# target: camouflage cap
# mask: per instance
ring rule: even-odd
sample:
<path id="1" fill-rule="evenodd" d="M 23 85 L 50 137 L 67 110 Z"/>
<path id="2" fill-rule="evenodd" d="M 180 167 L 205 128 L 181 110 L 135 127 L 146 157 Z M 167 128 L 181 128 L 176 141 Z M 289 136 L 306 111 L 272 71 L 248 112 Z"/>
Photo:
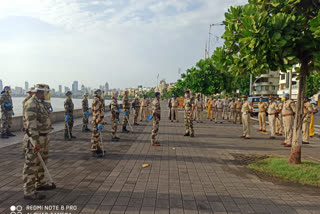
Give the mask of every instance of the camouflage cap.
<path id="1" fill-rule="evenodd" d="M 85 96 L 89 96 L 89 94 L 90 93 L 86 92 L 82 95 Z"/>
<path id="2" fill-rule="evenodd" d="M 97 95 L 97 94 L 101 93 L 100 94 L 103 92 L 99 89 L 95 89 L 94 88 L 93 93 Z"/>
<path id="3" fill-rule="evenodd" d="M 49 92 L 50 90 L 49 91 L 49 86 L 45 84 L 37 84 L 33 91 L 30 92 L 46 91 Z"/>
<path id="4" fill-rule="evenodd" d="M 68 91 L 64 94 L 67 96 L 69 96 L 73 94 L 71 91 Z"/>
<path id="5" fill-rule="evenodd" d="M 30 88 L 25 92 L 28 93 L 35 93 L 33 92 L 35 89 L 36 88 L 32 87 Z"/>
<path id="6" fill-rule="evenodd" d="M 11 89 L 11 87 L 9 86 L 5 86 L 3 90 L 6 91 L 10 91 Z"/>

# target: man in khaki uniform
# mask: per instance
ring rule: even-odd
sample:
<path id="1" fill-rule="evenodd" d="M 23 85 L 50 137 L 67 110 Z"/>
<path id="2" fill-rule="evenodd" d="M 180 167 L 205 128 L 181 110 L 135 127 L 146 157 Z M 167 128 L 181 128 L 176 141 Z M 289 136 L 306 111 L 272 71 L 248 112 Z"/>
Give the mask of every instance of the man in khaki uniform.
<path id="1" fill-rule="evenodd" d="M 263 102 L 263 99 L 264 98 L 260 97 L 258 105 L 259 111 L 258 117 L 259 121 L 259 127 L 258 131 L 266 132 L 266 117 L 267 103 Z"/>
<path id="2" fill-rule="evenodd" d="M 186 91 L 185 92 L 185 97 L 183 106 L 184 108 L 184 122 L 186 131 L 184 136 L 187 136 L 194 137 L 193 120 L 193 114 L 195 107 L 193 99 L 190 98 L 190 91 L 188 90 Z"/>
<path id="3" fill-rule="evenodd" d="M 229 108 L 230 112 L 229 117 L 229 121 L 230 123 L 232 118 L 234 121 L 235 114 L 235 106 L 236 108 L 235 100 L 236 99 L 232 98 L 232 102 L 229 103 Z"/>
<path id="4" fill-rule="evenodd" d="M 276 120 L 277 106 L 275 102 L 274 97 L 270 96 L 270 103 L 268 107 L 268 118 L 270 131 L 271 133 L 269 137 L 271 139 L 275 139 L 275 128 Z"/>
<path id="5" fill-rule="evenodd" d="M 225 96 L 225 98 L 222 102 L 223 108 L 222 119 L 224 120 L 228 120 L 229 104 L 228 96 Z"/>
<path id="6" fill-rule="evenodd" d="M 215 123 L 219 123 L 217 122 L 223 123 L 222 121 L 223 117 L 222 119 L 223 109 L 223 104 L 219 96 L 218 99 L 215 103 L 216 114 L 215 117 Z"/>
<path id="7" fill-rule="evenodd" d="M 173 122 L 175 116 L 176 122 L 179 122 L 178 111 L 179 102 L 176 97 L 177 96 L 173 96 L 171 99 L 171 122 Z"/>
<path id="8" fill-rule="evenodd" d="M 152 103 L 152 112 L 153 126 L 151 138 L 151 145 L 154 146 L 160 146 L 160 144 L 157 140 L 156 142 L 156 137 L 158 134 L 159 128 L 159 124 L 161 117 L 160 99 L 160 92 L 156 92 L 155 94 L 155 98 Z"/>
<path id="9" fill-rule="evenodd" d="M 140 108 L 140 101 L 138 95 L 136 95 L 134 101 L 132 103 L 132 107 L 134 111 L 133 121 L 133 125 L 140 125 L 137 122 L 139 114 Z"/>
<path id="10" fill-rule="evenodd" d="M 142 99 L 141 97 L 140 104 L 141 102 L 140 113 L 140 121 L 144 120 L 146 119 L 148 115 L 146 114 L 148 113 L 147 110 L 148 112 L 147 105 L 148 101 L 146 95 L 144 95 Z"/>
<path id="11" fill-rule="evenodd" d="M 203 123 L 203 111 L 204 105 L 202 100 L 201 99 L 201 94 L 198 94 L 197 97 L 196 101 L 195 99 L 196 113 L 196 117 L 197 123 Z"/>
<path id="12" fill-rule="evenodd" d="M 240 124 L 242 124 L 242 116 L 241 111 L 243 102 L 242 102 L 240 98 L 238 98 L 236 102 L 235 100 L 235 113 L 234 120 L 234 124 L 238 123 L 237 122 L 238 116 L 239 118 Z"/>
<path id="13" fill-rule="evenodd" d="M 45 108 L 44 104 L 45 96 L 49 93 L 48 86 L 43 84 L 38 84 L 33 92 L 36 93 L 24 104 L 25 132 L 24 144 L 25 157 L 25 161 L 23 169 L 23 178 L 24 200 L 41 200 L 45 198 L 45 195 L 39 193 L 36 191 L 41 191 L 55 189 L 56 187 L 52 185 L 48 185 L 44 178 L 44 170 L 38 158 L 37 153 L 39 152 L 44 162 L 47 163 L 48 161 L 48 155 L 49 139 L 48 135 L 51 130 L 51 124 L 49 114 Z"/>
<path id="14" fill-rule="evenodd" d="M 314 109 L 313 109 L 312 105 L 309 100 L 308 97 L 305 97 L 304 100 L 304 113 L 303 117 L 302 132 L 302 144 L 309 144 L 310 140 L 309 130 L 310 128 L 311 116 L 313 112 Z"/>
<path id="15" fill-rule="evenodd" d="M 294 102 L 290 99 L 289 98 L 289 94 L 287 93 L 283 96 L 285 97 L 285 101 L 283 106 L 282 113 L 284 127 L 285 137 L 285 142 L 280 143 L 286 147 L 291 147 L 293 134 L 293 127 L 292 129 L 294 117 L 296 107 L 295 106 Z"/>
<path id="16" fill-rule="evenodd" d="M 276 120 L 276 135 L 281 136 L 282 136 L 282 116 L 281 111 L 282 113 L 283 103 L 282 104 L 281 100 L 280 96 L 277 100 L 277 112 L 276 117 L 277 115 Z"/>
<path id="17" fill-rule="evenodd" d="M 241 111 L 242 115 L 243 131 L 243 135 L 241 137 L 245 139 L 250 139 L 250 115 L 252 111 L 252 107 L 247 99 L 248 98 L 245 94 L 244 96 L 244 100 Z"/>
<path id="18" fill-rule="evenodd" d="M 217 114 L 216 107 L 216 102 L 217 102 L 216 98 L 212 98 L 211 102 L 210 103 L 211 107 L 211 111 L 212 113 L 210 121 L 211 121 L 216 118 L 216 112 Z"/>

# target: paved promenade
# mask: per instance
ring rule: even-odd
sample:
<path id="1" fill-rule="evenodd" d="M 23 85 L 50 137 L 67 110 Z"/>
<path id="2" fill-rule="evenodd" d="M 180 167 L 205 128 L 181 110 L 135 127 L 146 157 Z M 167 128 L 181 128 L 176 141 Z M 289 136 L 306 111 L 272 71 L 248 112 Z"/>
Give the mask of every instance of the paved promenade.
<path id="1" fill-rule="evenodd" d="M 159 139 L 161 147 L 150 147 L 150 139 L 152 123 L 145 121 L 134 127 L 134 133 L 124 134 L 120 133 L 121 142 L 111 142 L 110 127 L 110 118 L 107 119 L 108 124 L 104 129 L 103 136 L 105 149 L 107 153 L 105 157 L 100 159 L 91 156 L 90 149 L 90 133 L 81 133 L 81 126 L 75 126 L 74 133 L 77 139 L 70 142 L 63 141 L 63 131 L 58 131 L 51 134 L 51 141 L 48 167 L 58 188 L 52 191 L 46 192 L 48 198 L 44 201 L 25 202 L 23 198 L 22 183 L 22 173 L 23 159 L 21 143 L 3 146 L 0 150 L 0 213 L 10 213 L 10 205 L 20 205 L 23 209 L 22 213 L 36 213 L 33 211 L 26 211 L 28 205 L 73 205 L 73 211 L 63 211 L 67 213 L 169 213 L 173 214 L 178 213 L 190 214 L 201 213 L 306 213 L 320 213 L 320 188 L 302 186 L 260 177 L 235 160 L 236 155 L 274 155 L 288 157 L 290 150 L 279 145 L 283 138 L 279 137 L 273 141 L 266 138 L 269 136 L 256 132 L 256 123 L 252 128 L 252 139 L 248 140 L 241 139 L 242 127 L 228 122 L 218 125 L 206 120 L 202 123 L 194 123 L 196 138 L 184 137 L 183 113 L 180 111 L 180 123 L 170 123 L 166 117 L 168 112 L 163 110 L 160 125 Z M 320 138 L 313 138 L 310 145 L 303 146 L 302 154 L 305 159 L 320 160 Z M 141 164 L 151 164 L 144 169 Z M 51 212 L 41 210 L 37 213 Z"/>

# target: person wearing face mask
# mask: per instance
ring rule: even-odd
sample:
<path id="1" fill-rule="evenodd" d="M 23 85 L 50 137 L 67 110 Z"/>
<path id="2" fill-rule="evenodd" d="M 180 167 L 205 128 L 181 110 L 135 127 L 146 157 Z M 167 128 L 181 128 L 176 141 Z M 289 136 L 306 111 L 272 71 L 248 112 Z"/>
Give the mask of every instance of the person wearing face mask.
<path id="1" fill-rule="evenodd" d="M 316 101 L 312 101 L 311 103 L 313 108 L 313 111 L 311 116 L 310 129 L 310 137 L 313 137 L 315 135 L 315 131 L 314 126 L 315 125 L 314 122 L 314 116 L 317 112 L 318 113 L 317 105 Z"/>
<path id="2" fill-rule="evenodd" d="M 9 86 L 5 86 L 2 92 L 1 93 L 0 97 L 1 117 L 1 138 L 6 138 L 15 136 L 10 130 L 12 123 L 12 117 L 14 114 L 13 110 L 13 106 L 12 99 L 10 94 L 12 93 L 11 89 Z"/>
<path id="3" fill-rule="evenodd" d="M 82 105 L 83 122 L 82 127 L 82 132 L 90 132 L 92 131 L 88 128 L 89 118 L 90 113 L 89 112 L 89 108 L 88 99 L 89 95 L 86 91 L 83 96 Z"/>
<path id="4" fill-rule="evenodd" d="M 245 139 L 250 139 L 250 113 L 252 113 L 252 107 L 247 99 L 248 98 L 245 94 L 243 97 L 244 99 L 241 111 L 242 115 L 243 131 L 243 135 L 241 137 Z"/>
<path id="5" fill-rule="evenodd" d="M 223 120 L 228 120 L 229 104 L 228 96 L 225 96 L 225 99 L 222 100 L 223 110 L 222 116 Z"/>
<path id="6" fill-rule="evenodd" d="M 155 97 L 152 103 L 152 114 L 153 126 L 151 138 L 151 145 L 154 146 L 160 146 L 160 143 L 156 140 L 157 134 L 158 136 L 159 127 L 159 123 L 161 119 L 161 115 L 160 100 L 161 95 L 160 92 L 156 92 L 155 95 Z"/>
<path id="7" fill-rule="evenodd" d="M 194 137 L 193 120 L 193 114 L 195 107 L 193 99 L 190 98 L 190 92 L 191 91 L 187 90 L 185 92 L 185 97 L 183 106 L 184 108 L 184 122 L 186 131 L 184 136 L 187 136 Z"/>
<path id="8" fill-rule="evenodd" d="M 215 104 L 216 112 L 215 123 L 223 123 L 222 121 L 223 107 L 223 103 L 220 97 L 218 97 L 218 99 Z"/>
<path id="9" fill-rule="evenodd" d="M 260 97 L 258 105 L 259 111 L 258 117 L 259 119 L 259 127 L 258 131 L 266 132 L 266 115 L 267 105 L 264 101 L 263 103 L 263 97 Z"/>
<path id="10" fill-rule="evenodd" d="M 284 127 L 285 141 L 280 144 L 284 145 L 286 147 L 291 147 L 293 134 L 293 127 L 292 129 L 293 124 L 294 116 L 296 108 L 294 103 L 289 97 L 291 96 L 287 93 L 284 95 L 285 101 L 283 105 L 282 114 Z"/>
<path id="11" fill-rule="evenodd" d="M 117 101 L 118 95 L 119 94 L 115 93 L 112 99 L 110 106 L 111 113 L 112 127 L 112 141 L 119 141 L 120 139 L 120 138 L 116 136 L 117 129 L 119 118 L 119 114 L 121 113 L 121 109 L 120 111 Z"/>
<path id="12" fill-rule="evenodd" d="M 129 92 L 127 91 L 125 91 L 122 101 L 123 112 L 124 114 L 123 121 L 123 125 L 122 132 L 126 133 L 130 132 L 126 129 L 126 127 L 128 123 L 130 111 L 130 107 L 129 98 L 128 99 Z"/>
<path id="13" fill-rule="evenodd" d="M 25 110 L 26 109 L 25 106 L 26 102 L 35 94 L 34 90 L 36 89 L 34 88 L 33 87 L 28 90 L 25 92 L 29 95 L 23 100 L 22 104 L 23 108 L 22 114 L 23 122 L 23 127 L 22 132 L 24 132 L 24 137 L 25 139 L 27 136 L 25 130 L 26 132 L 26 123 Z M 25 153 L 25 149 L 26 147 L 25 143 L 28 142 L 24 139 L 23 144 L 23 153 Z"/>
<path id="14" fill-rule="evenodd" d="M 23 178 L 24 200 L 43 200 L 46 196 L 37 191 L 42 191 L 55 189 L 57 187 L 48 184 L 44 177 L 44 170 L 38 158 L 37 153 L 39 153 L 46 164 L 48 161 L 49 143 L 49 139 L 48 135 L 51 130 L 51 122 L 49 116 L 49 114 L 44 105 L 45 98 L 49 92 L 49 86 L 42 84 L 37 84 L 35 89 L 31 92 L 35 93 L 25 104 L 24 108 L 25 108 L 24 114 L 25 122 L 25 134 L 24 141 L 25 161 L 23 169 Z"/>
<path id="15" fill-rule="evenodd" d="M 238 123 L 237 122 L 238 116 L 239 118 L 240 124 L 242 124 L 242 119 L 241 110 L 243 102 L 242 101 L 239 97 L 235 102 L 235 109 L 234 120 L 234 124 Z"/>
<path id="16" fill-rule="evenodd" d="M 178 111 L 179 102 L 174 94 L 173 97 L 171 99 L 171 121 L 172 123 L 175 118 L 176 122 L 179 122 Z"/>
<path id="17" fill-rule="evenodd" d="M 66 94 L 67 97 L 64 103 L 65 115 L 65 121 L 64 138 L 65 140 L 69 140 L 69 142 L 72 138 L 76 138 L 76 137 L 72 135 L 72 130 L 74 122 L 73 116 L 74 106 L 72 99 L 72 93 L 71 91 L 67 91 Z"/>
<path id="18" fill-rule="evenodd" d="M 197 123 L 203 123 L 203 112 L 202 114 L 204 106 L 202 99 L 201 101 L 201 94 L 198 94 L 197 97 L 196 101 L 195 99 L 196 113 L 196 119 Z"/>
<path id="19" fill-rule="evenodd" d="M 310 132 L 309 134 L 310 128 L 311 116 L 314 110 L 311 103 L 310 102 L 308 97 L 305 97 L 304 100 L 304 111 L 302 127 L 302 144 L 309 144 L 310 140 Z"/>
<path id="20" fill-rule="evenodd" d="M 236 106 L 235 102 L 235 98 L 232 98 L 232 102 L 229 103 L 230 114 L 229 115 L 229 122 L 231 122 L 231 118 L 234 119 L 235 115 L 235 104 Z"/>
<path id="21" fill-rule="evenodd" d="M 282 116 L 281 112 L 283 107 L 283 102 L 282 104 L 280 96 L 277 100 L 277 108 L 276 123 L 276 135 L 278 136 L 282 136 L 282 130 L 283 132 L 282 125 Z"/>
<path id="22" fill-rule="evenodd" d="M 270 133 L 269 139 L 275 139 L 275 128 L 276 118 L 277 106 L 275 102 L 274 103 L 274 99 L 271 95 L 269 99 L 270 100 L 270 104 L 268 106 L 268 117 L 270 130 L 271 134 Z"/>

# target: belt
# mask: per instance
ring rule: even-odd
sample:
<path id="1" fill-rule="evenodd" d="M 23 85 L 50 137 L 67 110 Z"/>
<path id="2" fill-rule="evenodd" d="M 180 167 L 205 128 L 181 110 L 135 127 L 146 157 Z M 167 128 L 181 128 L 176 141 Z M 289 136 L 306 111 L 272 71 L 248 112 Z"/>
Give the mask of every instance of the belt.
<path id="1" fill-rule="evenodd" d="M 289 116 L 293 116 L 293 114 L 287 114 L 283 115 L 284 117 Z"/>
<path id="2" fill-rule="evenodd" d="M 144 107 L 148 107 L 146 106 L 141 106 Z"/>
<path id="3" fill-rule="evenodd" d="M 269 115 L 275 115 L 275 113 L 269 113 Z"/>
<path id="4" fill-rule="evenodd" d="M 260 111 L 261 113 L 265 113 L 265 111 Z"/>
<path id="5" fill-rule="evenodd" d="M 49 134 L 47 133 L 39 133 L 39 136 L 41 136 L 45 137 Z"/>

